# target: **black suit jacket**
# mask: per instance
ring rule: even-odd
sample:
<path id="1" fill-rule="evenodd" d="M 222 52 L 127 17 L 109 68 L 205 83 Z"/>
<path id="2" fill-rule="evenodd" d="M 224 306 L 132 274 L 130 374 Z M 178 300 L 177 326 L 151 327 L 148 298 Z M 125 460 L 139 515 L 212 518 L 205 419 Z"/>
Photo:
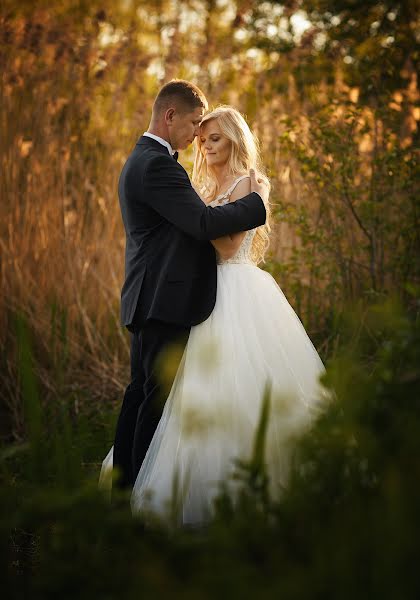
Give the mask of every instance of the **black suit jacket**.
<path id="1" fill-rule="evenodd" d="M 247 230 L 262 225 L 266 218 L 265 208 L 259 194 L 253 193 L 231 204 L 213 208 L 206 206 L 194 190 L 185 169 L 173 158 L 162 144 L 146 136 L 142 136 L 128 158 L 120 175 L 118 189 L 120 205 L 126 234 L 125 279 L 121 294 L 121 322 L 130 330 L 141 327 L 149 318 L 189 327 L 204 321 L 213 309 L 216 297 L 216 265 L 214 248 L 209 241 L 230 233 Z"/>

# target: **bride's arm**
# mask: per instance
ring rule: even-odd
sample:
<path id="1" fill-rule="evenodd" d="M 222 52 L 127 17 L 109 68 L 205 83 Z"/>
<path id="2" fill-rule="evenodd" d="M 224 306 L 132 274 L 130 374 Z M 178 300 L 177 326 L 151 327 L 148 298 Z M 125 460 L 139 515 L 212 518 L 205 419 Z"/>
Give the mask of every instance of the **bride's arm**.
<path id="1" fill-rule="evenodd" d="M 226 260 L 232 257 L 237 251 L 246 233 L 245 231 L 224 236 L 210 241 L 216 249 L 223 260 Z M 250 193 L 251 187 L 250 179 L 248 178 L 242 180 L 237 184 L 230 197 L 230 203 Z"/>

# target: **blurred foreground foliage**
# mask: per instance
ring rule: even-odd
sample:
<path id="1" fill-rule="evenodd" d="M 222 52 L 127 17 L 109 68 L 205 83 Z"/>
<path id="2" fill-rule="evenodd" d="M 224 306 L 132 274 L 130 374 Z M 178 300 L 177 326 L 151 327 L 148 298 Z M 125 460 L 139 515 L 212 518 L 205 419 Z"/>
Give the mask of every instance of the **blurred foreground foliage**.
<path id="1" fill-rule="evenodd" d="M 83 461 L 90 452 L 78 422 L 72 422 L 64 412 L 46 418 L 40 410 L 37 383 L 31 367 L 31 352 L 27 332 L 22 320 L 18 320 L 20 367 L 26 407 L 28 444 L 7 448 L 1 453 L 0 534 L 2 592 L 9 598 L 122 598 L 154 597 L 189 598 L 237 597 L 334 599 L 419 598 L 420 588 L 418 572 L 420 481 L 420 327 L 418 308 L 408 314 L 397 299 L 348 310 L 340 319 L 341 350 L 328 366 L 324 383 L 335 390 L 337 398 L 297 444 L 289 486 L 280 503 L 271 502 L 263 485 L 255 485 L 257 465 L 263 482 L 264 469 L 260 426 L 255 444 L 256 454 L 243 470 L 243 488 L 235 510 L 227 493 L 220 492 L 215 520 L 203 529 L 167 530 L 163 525 L 145 526 L 139 517 L 132 518 L 125 494 L 118 495 L 111 505 L 97 489 L 98 465 L 92 470 Z"/>

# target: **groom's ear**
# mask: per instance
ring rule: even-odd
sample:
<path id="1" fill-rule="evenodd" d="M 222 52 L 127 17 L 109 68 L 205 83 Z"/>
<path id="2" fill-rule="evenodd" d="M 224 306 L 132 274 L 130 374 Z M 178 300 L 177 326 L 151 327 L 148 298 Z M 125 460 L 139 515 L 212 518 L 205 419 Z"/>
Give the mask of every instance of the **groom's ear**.
<path id="1" fill-rule="evenodd" d="M 175 110 L 172 106 L 171 108 L 168 108 L 165 112 L 165 120 L 166 124 L 169 124 L 173 122 L 174 116 L 176 111 Z"/>

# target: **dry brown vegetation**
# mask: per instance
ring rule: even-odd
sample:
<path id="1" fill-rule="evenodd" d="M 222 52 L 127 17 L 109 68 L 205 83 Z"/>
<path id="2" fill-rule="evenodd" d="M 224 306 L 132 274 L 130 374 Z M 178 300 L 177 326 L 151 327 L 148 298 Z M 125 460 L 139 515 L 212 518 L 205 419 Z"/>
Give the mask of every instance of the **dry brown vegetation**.
<path id="1" fill-rule="evenodd" d="M 128 337 L 119 324 L 119 295 L 123 277 L 124 237 L 116 193 L 119 171 L 134 142 L 147 126 L 153 98 L 161 83 L 173 76 L 192 78 L 208 93 L 211 104 L 231 103 L 244 112 L 261 141 L 265 163 L 273 183 L 273 203 L 278 208 L 269 268 L 326 355 L 334 351 L 333 316 L 347 300 L 400 289 L 418 278 L 419 214 L 414 187 L 416 123 L 419 119 L 417 81 L 412 62 L 406 58 L 398 80 L 389 86 L 388 96 L 366 97 L 363 82 L 349 76 L 341 57 L 313 51 L 313 29 L 288 47 L 266 35 L 268 21 L 279 23 L 276 11 L 258 16 L 265 21 L 259 30 L 250 15 L 263 11 L 257 2 L 233 2 L 225 9 L 213 2 L 201 2 L 200 20 L 191 16 L 189 3 L 160 2 L 117 5 L 111 2 L 72 5 L 63 1 L 50 8 L 43 1 L 31 8 L 30 3 L 6 2 L 0 17 L 1 61 L 0 297 L 1 399 L 4 426 L 1 433 L 6 440 L 24 438 L 20 386 L 17 380 L 14 316 L 22 312 L 30 326 L 36 353 L 36 365 L 46 404 L 62 396 L 70 397 L 75 413 L 91 405 L 98 411 L 119 401 L 128 376 Z M 191 166 L 191 152 L 181 158 L 187 168 Z M 284 18 L 292 14 L 286 3 Z"/>

